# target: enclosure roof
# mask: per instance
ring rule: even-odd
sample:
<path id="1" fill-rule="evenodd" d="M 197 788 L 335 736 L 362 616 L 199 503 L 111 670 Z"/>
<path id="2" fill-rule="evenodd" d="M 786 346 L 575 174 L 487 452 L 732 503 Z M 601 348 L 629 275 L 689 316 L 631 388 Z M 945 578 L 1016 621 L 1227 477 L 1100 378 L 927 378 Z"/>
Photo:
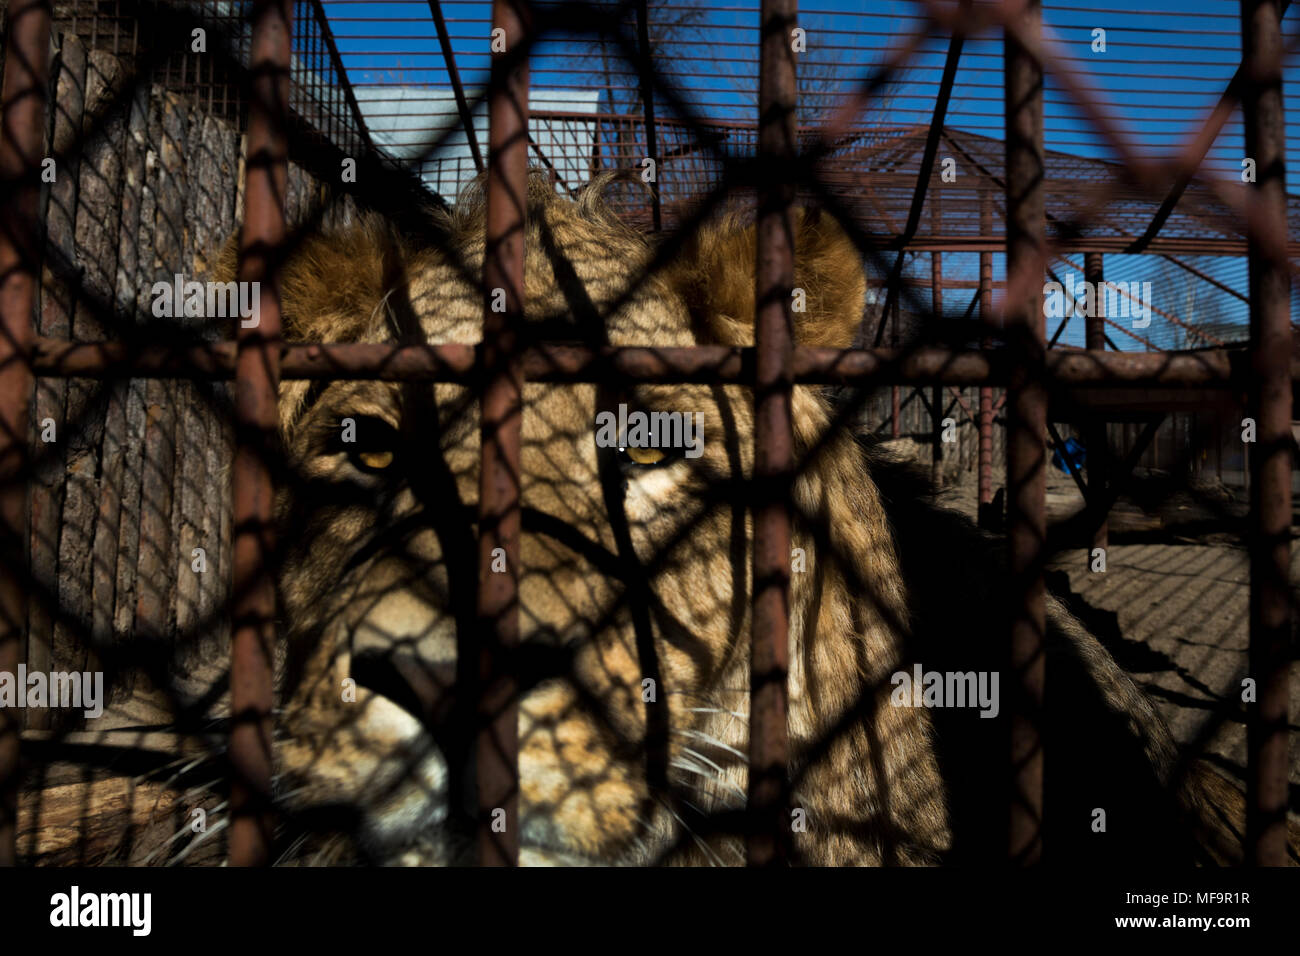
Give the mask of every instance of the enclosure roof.
<path id="1" fill-rule="evenodd" d="M 1123 166 L 1117 163 L 1046 150 L 1046 210 L 1048 237 L 1060 251 L 1138 252 L 1134 242 L 1146 233 L 1164 200 L 1128 181 Z M 1005 145 L 1002 140 L 946 126 L 941 133 L 938 153 L 912 249 L 1002 249 L 1005 212 Z M 918 125 L 878 137 L 876 142 L 839 153 L 824 163 L 823 175 L 868 232 L 885 236 L 901 236 L 930 128 Z M 1193 180 L 1145 251 L 1211 255 L 1245 255 L 1245 236 L 1238 220 L 1206 182 Z M 1289 196 L 1288 226 L 1293 259 L 1300 258 L 1300 196 Z M 991 231 L 986 234 L 980 227 L 981 197 L 992 203 Z M 947 177 L 954 181 L 944 182 L 944 159 L 955 160 Z M 1244 183 L 1225 182 L 1223 190 L 1245 190 Z"/>

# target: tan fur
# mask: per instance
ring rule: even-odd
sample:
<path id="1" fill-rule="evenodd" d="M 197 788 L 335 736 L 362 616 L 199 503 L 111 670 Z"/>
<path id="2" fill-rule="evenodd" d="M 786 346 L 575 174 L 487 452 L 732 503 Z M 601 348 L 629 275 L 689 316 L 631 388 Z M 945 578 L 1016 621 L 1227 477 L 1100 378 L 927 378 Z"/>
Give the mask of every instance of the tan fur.
<path id="1" fill-rule="evenodd" d="M 524 392 L 522 484 L 526 520 L 521 545 L 520 626 L 525 646 L 551 650 L 566 665 L 525 690 L 519 714 L 521 860 L 526 863 L 741 863 L 744 840 L 725 815 L 744 806 L 746 786 L 751 530 L 744 494 L 753 464 L 752 395 L 744 388 L 662 385 L 599 394 L 597 387 L 528 383 Z M 287 819 L 324 807 L 351 807 L 356 818 L 294 847 L 305 862 L 462 863 L 472 847 L 453 826 L 458 802 L 446 755 L 411 712 L 362 680 L 349 701 L 346 684 L 375 654 L 449 695 L 455 684 L 458 627 L 472 608 L 476 571 L 473 528 L 456 515 L 474 515 L 478 493 L 479 421 L 473 395 L 462 386 L 340 381 L 323 385 L 288 381 L 281 388 L 281 425 L 292 480 L 283 485 L 277 507 L 286 554 L 279 580 L 284 640 L 278 674 L 276 795 Z M 814 389 L 798 387 L 793 402 L 796 454 L 803 464 L 793 488 L 794 545 L 806 552 L 806 571 L 792 575 L 789 722 L 795 807 L 803 811 L 807 830 L 792 836 L 797 859 L 816 865 L 926 864 L 941 861 L 954 845 L 953 785 L 986 782 L 943 780 L 932 718 L 925 709 L 890 706 L 890 675 L 910 665 L 914 625 L 928 611 L 904 585 L 904 552 L 878 487 L 886 476 L 847 431 L 833 429 L 827 401 Z M 649 346 L 752 343 L 754 232 L 735 216 L 706 224 L 664 272 L 637 282 L 656 250 L 602 208 L 599 182 L 576 202 L 559 199 L 543 176 L 529 187 L 525 304 L 527 322 L 570 328 L 572 338 Z M 482 195 L 471 190 L 439 226 L 448 238 L 442 248 L 414 244 L 369 217 L 346 234 L 310 238 L 285 267 L 282 286 L 286 336 L 299 341 L 477 343 L 481 337 Z M 832 219 L 801 211 L 796 220 L 797 284 L 806 294 L 806 311 L 795 315 L 797 339 L 805 345 L 847 347 L 861 317 L 865 287 L 858 253 Z M 1099 644 L 1054 601 L 1049 604 L 1050 631 L 1110 712 L 1119 715 L 1143 760 L 1194 816 L 1204 810 L 1207 790 L 1169 780 L 1177 754 L 1157 714 Z M 595 415 L 618 400 L 651 409 L 705 413 L 704 456 L 639 470 L 594 446 Z M 926 602 L 978 607 L 1006 578 L 959 529 L 943 528 L 954 566 L 935 572 L 957 591 Z M 667 786 L 649 786 L 647 739 L 660 718 L 667 724 Z M 366 470 L 357 453 L 380 439 L 396 451 L 389 468 Z M 612 516 L 601 470 L 622 479 L 621 515 Z M 1217 862 L 1233 858 L 1220 829 L 1202 835 Z M 1005 749 L 995 740 L 989 778 L 1001 779 Z M 358 447 L 339 442 L 347 418 L 357 427 Z M 641 700 L 648 671 L 656 676 L 655 702 Z M 630 568 L 644 589 L 624 587 L 618 570 Z M 978 639 L 951 632 L 963 651 Z M 226 276 L 233 272 L 233 245 L 224 256 Z"/>
<path id="2" fill-rule="evenodd" d="M 547 535 L 524 534 L 522 586 L 524 640 L 579 637 L 571 678 L 548 681 L 523 698 L 520 723 L 521 815 L 526 860 L 741 862 L 744 846 L 737 836 L 692 837 L 680 821 L 683 800 L 701 815 L 743 806 L 747 736 L 749 518 L 744 508 L 708 499 L 710 484 L 750 473 L 751 397 L 741 387 L 651 386 L 635 396 L 648 407 L 705 413 L 705 456 L 631 475 L 625 505 L 636 558 L 646 562 L 655 619 L 692 638 L 690 647 L 655 634 L 660 679 L 656 704 L 640 701 L 644 667 L 621 589 L 575 550 Z M 790 723 L 798 784 L 795 801 L 810 821 L 797 843 L 802 859 L 818 864 L 935 862 L 949 843 L 945 808 L 925 710 L 888 706 L 889 675 L 900 668 L 899 630 L 906 627 L 906 603 L 882 507 L 850 436 L 839 435 L 795 485 L 799 509 L 831 529 L 835 549 L 861 563 L 852 574 L 871 588 L 854 594 L 836 560 L 800 529 L 796 543 L 808 552 L 808 570 L 793 581 Z M 361 714 L 387 712 L 386 702 L 362 688 L 356 705 L 338 703 L 338 682 L 346 673 L 345 634 L 367 628 L 373 597 L 409 587 L 401 627 L 422 642 L 424 658 L 453 655 L 455 622 L 401 568 L 417 554 L 435 591 L 449 587 L 438 536 L 423 532 L 405 543 L 403 559 L 377 556 L 366 568 L 340 573 L 347 552 L 375 529 L 373 509 L 357 504 L 314 513 L 285 567 L 283 585 L 290 657 L 306 656 L 285 710 L 284 781 L 303 801 L 356 801 L 376 811 L 368 834 L 375 843 L 413 841 L 409 827 L 386 832 L 383 814 L 429 820 L 425 799 L 441 771 L 436 756 L 421 757 L 418 737 L 372 732 Z M 479 338 L 481 304 L 477 291 L 440 253 L 410 251 L 369 221 L 349 237 L 313 240 L 285 272 L 284 311 L 290 335 L 307 339 L 391 341 L 386 256 L 404 257 L 410 306 L 429 342 L 474 342 Z M 745 342 L 752 305 L 753 234 L 724 221 L 706 229 L 676 267 L 648 280 L 602 326 L 613 344 L 689 345 L 698 342 Z M 603 313 L 650 260 L 653 250 L 641 237 L 621 227 L 592 199 L 566 203 L 535 177 L 530 192 L 526 311 L 531 321 L 572 314 L 576 295 Z M 526 386 L 523 432 L 524 502 L 613 553 L 618 549 L 599 489 L 594 386 Z M 799 217 L 799 283 L 808 293 L 808 310 L 797 318 L 803 343 L 846 345 L 862 309 L 864 282 L 845 237 L 830 220 Z M 433 438 L 432 422 L 404 422 L 397 385 L 339 382 L 303 409 L 304 385 L 285 385 L 285 444 L 301 473 L 323 481 L 352 479 L 343 454 L 321 454 L 327 430 L 348 413 L 366 414 Z M 477 498 L 477 411 L 460 387 L 439 385 L 433 392 L 444 417 L 440 448 L 464 505 Z M 668 710 L 671 794 L 648 791 L 636 749 L 646 732 L 647 706 Z M 481 204 L 469 196 L 448 224 L 455 252 L 475 275 L 482 262 Z M 801 452 L 823 440 L 830 420 L 826 404 L 814 391 L 799 388 L 795 398 L 796 440 Z M 389 521 L 417 512 L 423 506 L 408 489 L 398 493 Z M 855 707 L 867 716 L 836 732 L 825 752 L 806 756 Z M 414 764 L 426 776 L 420 785 L 405 785 L 385 770 Z M 546 247 L 563 249 L 570 265 L 553 265 Z M 302 507 L 288 489 L 281 514 Z M 390 614 L 375 631 L 398 628 Z M 372 807 L 376 788 L 389 802 Z"/>

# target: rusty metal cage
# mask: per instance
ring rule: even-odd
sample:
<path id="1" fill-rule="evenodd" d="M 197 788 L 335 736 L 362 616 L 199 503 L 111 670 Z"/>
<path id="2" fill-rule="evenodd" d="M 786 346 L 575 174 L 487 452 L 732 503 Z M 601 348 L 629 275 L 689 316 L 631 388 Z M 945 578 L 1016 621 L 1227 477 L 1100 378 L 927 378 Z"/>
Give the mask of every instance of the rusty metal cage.
<path id="1" fill-rule="evenodd" d="M 278 443 L 280 382 L 356 379 L 473 385 L 481 407 L 475 630 L 459 634 L 459 660 L 473 662 L 477 860 L 490 865 L 519 860 L 517 741 L 522 397 L 526 382 L 743 384 L 754 391 L 752 623 L 747 805 L 741 824 L 751 866 L 790 861 L 788 698 L 792 481 L 797 471 L 791 401 L 796 384 L 841 386 L 857 415 L 882 385 L 897 435 L 903 385 L 928 406 L 936 436 L 951 393 L 978 432 L 979 504 L 992 502 L 993 417 L 1005 416 L 1007 566 L 1015 595 L 1005 653 L 1009 714 L 1007 858 L 1024 865 L 1052 856 L 1042 840 L 1044 751 L 1039 722 L 1051 683 L 1045 662 L 1046 471 L 1052 448 L 1063 448 L 1048 403 L 1071 402 L 1103 417 L 1118 406 L 1213 408 L 1212 394 L 1243 393 L 1258 436 L 1250 451 L 1250 671 L 1260 690 L 1249 712 L 1246 858 L 1261 866 L 1287 863 L 1292 484 L 1293 276 L 1300 258 L 1300 201 L 1284 188 L 1289 140 L 1282 101 L 1287 0 L 1247 0 L 1200 33 L 1240 38 L 1239 69 L 1193 137 L 1155 152 L 1138 147 L 1044 21 L 1041 0 L 921 0 L 872 65 L 833 63 L 850 80 L 833 97 L 800 84 L 796 0 L 762 0 L 756 59 L 731 40 L 724 53 L 750 65 L 748 99 L 691 97 L 692 65 L 650 42 L 657 4 L 496 1 L 485 4 L 387 3 L 379 16 L 338 0 L 207 2 L 10 0 L 5 16 L 0 263 L 0 464 L 5 572 L 0 580 L 0 672 L 34 659 L 26 635 L 60 613 L 48 549 L 60 532 L 40 506 L 45 451 L 32 452 L 33 425 L 51 406 L 38 385 L 66 380 L 84 393 L 125 380 L 206 382 L 205 399 L 230 419 L 203 441 L 234 437 L 233 502 L 196 505 L 203 527 L 230 542 L 229 590 L 201 599 L 173 623 L 201 629 L 230 614 L 229 863 L 256 866 L 273 861 L 273 669 L 276 641 L 274 486 L 286 478 Z M 757 235 L 754 346 L 650 347 L 539 341 L 524 332 L 524 200 L 530 163 L 543 167 L 558 190 L 572 191 L 575 165 L 546 135 L 578 128 L 590 151 L 583 177 L 605 168 L 634 173 L 613 185 L 612 204 L 626 222 L 664 235 L 652 271 L 725 202 L 754 207 Z M 316 229 L 367 205 L 398 215 L 455 198 L 427 194 L 437 151 L 459 134 L 467 147 L 448 183 L 486 173 L 483 337 L 479 345 L 284 343 L 277 271 Z M 212 198 L 195 243 L 160 233 L 150 249 L 109 248 L 118 268 L 102 281 L 70 252 L 56 182 L 41 178 L 47 156 L 61 169 L 89 162 L 100 135 L 127 144 L 135 116 L 148 123 L 150 82 L 247 131 L 243 147 L 216 159 L 239 167 L 240 195 Z M 1082 348 L 1048 335 L 1040 285 L 1064 266 L 1102 283 L 1102 255 L 1153 255 L 1249 308 L 1249 328 L 1184 320 L 1169 306 L 1155 332 L 1140 337 L 1105 315 L 1089 319 Z M 876 291 L 855 349 L 799 346 L 792 335 L 795 207 L 817 201 L 854 240 Z M 147 297 L 120 285 L 121 269 L 150 253 L 163 269 L 141 266 L 138 275 L 170 275 L 182 249 L 213 246 L 238 224 L 238 280 L 261 283 L 260 325 L 237 330 L 196 323 L 165 329 L 147 320 Z M 365 81 L 365 62 L 424 31 L 414 75 L 446 77 L 445 121 L 398 129 L 418 135 L 416 146 L 376 132 L 398 80 Z M 551 37 L 595 36 L 607 61 L 599 84 L 607 110 L 567 110 L 557 97 L 530 112 L 530 78 L 564 86 Z M 51 88 L 51 32 L 112 56 L 121 73 L 82 90 L 89 121 L 60 117 Z M 18 861 L 19 747 L 51 760 L 43 730 L 0 710 L 0 863 Z M 1044 92 L 1067 103 L 1116 160 L 1087 159 L 1044 145 Z M 932 58 L 921 122 L 860 118 L 920 56 Z M 1256 175 L 1249 190 L 1203 172 L 1213 146 L 1238 106 Z M 1087 501 L 1087 531 L 1101 548 L 1118 485 L 1070 467 Z M 949 111 L 977 111 L 980 99 L 997 103 L 1002 137 L 947 128 Z M 995 78 L 953 105 L 962 56 L 993 57 Z M 142 582 L 134 621 L 142 637 L 159 640 L 169 612 Z M 504 41 L 475 56 L 483 83 L 465 84 L 456 41 L 499 32 Z M 140 175 L 148 162 L 178 174 L 167 151 L 124 153 L 119 176 Z M 950 326 L 972 316 L 951 340 L 912 341 L 907 322 Z M 168 516 L 136 507 L 142 540 L 163 539 Z M 1244 259 L 1249 294 L 1223 270 L 1200 257 Z M 937 165 L 953 154 L 972 175 L 951 189 Z M 1148 417 L 1123 466 L 1129 470 L 1160 427 Z M 71 289 L 61 325 L 36 305 Z M 157 492 L 186 476 L 167 469 L 139 477 Z M 818 96 L 815 124 L 795 121 L 802 97 Z M 102 648 L 104 623 L 92 608 L 84 632 Z M 664 172 L 644 189 L 635 180 L 645 159 Z M 146 450 L 174 440 L 147 420 Z M 1121 351 L 1109 335 L 1124 333 L 1152 351 Z M 293 162 L 321 173 L 327 189 L 290 172 Z M 968 254 L 966 280 L 943 271 Z M 360 174 L 334 185 L 348 159 Z M 929 276 L 906 256 L 927 254 Z M 974 408 L 956 389 L 975 386 Z M 187 556 L 195 536 L 173 542 Z M 994 283 L 995 254 L 1006 280 Z"/>

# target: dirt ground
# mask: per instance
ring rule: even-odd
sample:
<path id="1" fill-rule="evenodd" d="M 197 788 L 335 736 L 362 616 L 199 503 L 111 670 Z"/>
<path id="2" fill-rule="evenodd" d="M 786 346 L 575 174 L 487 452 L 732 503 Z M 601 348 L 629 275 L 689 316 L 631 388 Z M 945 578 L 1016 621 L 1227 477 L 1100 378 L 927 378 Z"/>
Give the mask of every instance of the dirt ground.
<path id="1" fill-rule="evenodd" d="M 1194 749 L 1244 786 L 1246 735 L 1240 681 L 1247 675 L 1249 555 L 1241 539 L 1248 508 L 1241 495 L 1214 481 L 1196 483 L 1191 490 L 1161 472 L 1138 473 L 1132 493 L 1120 498 L 1110 516 L 1110 538 L 1104 573 L 1091 572 L 1083 540 L 1058 552 L 1047 573 L 1047 585 L 1089 628 L 1154 701 L 1181 747 Z M 1083 497 L 1071 478 L 1052 467 L 1048 480 L 1048 526 L 1056 528 L 1083 508 Z M 939 494 L 940 504 L 977 517 L 977 476 L 970 470 Z M 1294 674 L 1291 683 L 1291 783 L 1300 787 L 1300 749 L 1295 732 L 1300 715 L 1300 682 Z M 1293 553 L 1292 582 L 1300 582 L 1300 556 Z M 993 489 L 1003 487 L 1003 473 L 995 468 Z"/>

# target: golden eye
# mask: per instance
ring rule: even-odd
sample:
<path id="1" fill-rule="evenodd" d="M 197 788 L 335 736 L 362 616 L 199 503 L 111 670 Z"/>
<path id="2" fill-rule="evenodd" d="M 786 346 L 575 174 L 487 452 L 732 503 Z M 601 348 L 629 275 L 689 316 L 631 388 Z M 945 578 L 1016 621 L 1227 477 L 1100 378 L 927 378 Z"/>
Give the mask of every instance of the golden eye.
<path id="1" fill-rule="evenodd" d="M 379 470 L 385 469 L 391 465 L 394 459 L 394 453 L 390 450 L 385 450 L 381 451 L 376 451 L 360 452 L 357 456 L 361 463 L 368 468 Z"/>
<path id="2" fill-rule="evenodd" d="M 336 421 L 336 429 L 327 448 L 329 454 L 345 454 L 354 468 L 371 474 L 385 471 L 395 465 L 401 448 L 399 432 L 392 424 L 376 416 L 352 415 Z"/>
<path id="3" fill-rule="evenodd" d="M 655 448 L 628 447 L 625 451 L 626 455 L 635 463 L 641 465 L 650 465 L 662 462 L 667 456 L 663 450 Z"/>

